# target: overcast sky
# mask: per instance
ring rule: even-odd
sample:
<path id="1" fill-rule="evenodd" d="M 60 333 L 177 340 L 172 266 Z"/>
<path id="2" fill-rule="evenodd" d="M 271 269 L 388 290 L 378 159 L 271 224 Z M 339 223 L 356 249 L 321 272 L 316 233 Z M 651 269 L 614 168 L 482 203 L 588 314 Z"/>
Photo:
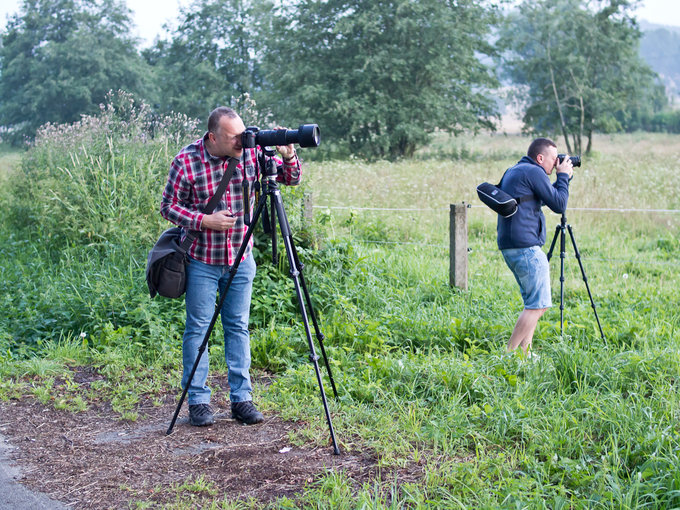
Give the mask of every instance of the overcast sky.
<path id="1" fill-rule="evenodd" d="M 133 20 L 136 25 L 135 33 L 142 41 L 142 47 L 150 46 L 153 42 L 155 37 L 163 32 L 162 26 L 167 22 L 173 24 L 179 12 L 179 8 L 190 4 L 192 0 L 126 0 L 126 4 L 130 7 L 133 12 Z M 21 0 L 0 0 L 0 28 L 5 28 L 8 15 L 17 13 L 22 2 Z"/>
<path id="2" fill-rule="evenodd" d="M 162 27 L 164 23 L 169 22 L 174 25 L 180 6 L 188 6 L 192 0 L 126 0 L 134 13 L 134 21 L 136 25 L 136 35 L 141 38 L 143 47 L 150 46 L 156 36 L 162 33 Z M 680 0 L 643 0 L 643 5 L 637 12 L 638 18 L 654 23 L 665 25 L 680 26 Z M 21 0 L 0 0 L 0 27 L 4 29 L 8 15 L 16 13 L 21 5 Z"/>

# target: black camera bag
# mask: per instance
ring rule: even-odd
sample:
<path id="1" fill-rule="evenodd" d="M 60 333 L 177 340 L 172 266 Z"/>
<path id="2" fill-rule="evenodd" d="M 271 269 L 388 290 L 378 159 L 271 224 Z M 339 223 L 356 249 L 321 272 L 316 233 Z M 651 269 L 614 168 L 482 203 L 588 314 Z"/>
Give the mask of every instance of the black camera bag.
<path id="1" fill-rule="evenodd" d="M 182 232 L 181 227 L 173 227 L 163 232 L 148 255 L 146 274 L 147 285 L 152 299 L 156 294 L 170 298 L 177 298 L 184 294 L 186 284 L 185 267 L 187 250 L 196 238 L 190 230 L 181 245 L 180 243 Z"/>
<path id="2" fill-rule="evenodd" d="M 186 276 L 185 272 L 187 260 L 187 252 L 198 235 L 199 231 L 188 231 L 184 239 L 181 243 L 182 227 L 173 227 L 163 232 L 158 240 L 148 254 L 146 272 L 146 279 L 151 299 L 157 294 L 169 298 L 179 298 L 184 294 L 186 285 Z M 226 189 L 229 181 L 235 170 L 239 160 L 231 157 L 228 165 L 217 190 L 203 210 L 203 214 L 211 214 L 219 202 Z"/>
<path id="3" fill-rule="evenodd" d="M 497 186 L 490 183 L 485 182 L 477 186 L 477 194 L 481 201 L 501 216 L 508 218 L 512 216 L 517 212 L 520 202 L 535 200 L 534 195 L 530 194 L 520 197 L 513 197 L 500 188 L 503 178 Z"/>

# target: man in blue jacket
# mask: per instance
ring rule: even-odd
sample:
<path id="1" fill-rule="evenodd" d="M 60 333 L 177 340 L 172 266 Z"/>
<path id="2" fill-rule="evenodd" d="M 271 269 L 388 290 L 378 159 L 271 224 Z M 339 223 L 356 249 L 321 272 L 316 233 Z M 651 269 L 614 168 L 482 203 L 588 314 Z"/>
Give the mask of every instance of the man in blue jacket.
<path id="1" fill-rule="evenodd" d="M 560 214 L 566 211 L 569 192 L 569 182 L 573 174 L 573 165 L 568 155 L 559 163 L 556 144 L 548 138 L 537 138 L 530 145 L 526 155 L 514 166 L 507 170 L 500 184 L 501 189 L 514 197 L 522 197 L 517 212 L 508 218 L 498 216 L 497 235 L 497 242 L 505 260 L 518 282 L 524 303 L 524 308 L 519 317 L 507 345 L 507 350 L 511 351 L 520 346 L 525 353 L 529 352 L 534 332 L 539 319 L 552 304 L 551 297 L 549 267 L 546 255 L 541 248 L 546 242 L 545 218 L 541 209 L 544 204 L 556 213 Z M 551 184 L 549 177 L 552 173 L 556 169 L 556 182 Z M 533 199 L 523 198 L 532 195 Z"/>

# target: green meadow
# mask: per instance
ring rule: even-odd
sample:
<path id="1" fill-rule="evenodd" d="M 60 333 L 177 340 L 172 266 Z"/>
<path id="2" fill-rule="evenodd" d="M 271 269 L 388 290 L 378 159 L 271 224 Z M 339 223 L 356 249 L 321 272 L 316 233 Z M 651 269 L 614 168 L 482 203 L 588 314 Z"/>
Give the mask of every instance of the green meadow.
<path id="1" fill-rule="evenodd" d="M 573 248 L 568 242 L 565 261 L 564 332 L 560 335 L 559 246 L 551 263 L 554 307 L 540 320 L 534 340 L 538 361 L 505 354 L 504 346 L 522 306 L 519 292 L 495 245 L 495 215 L 477 200 L 474 187 L 483 180 L 498 182 L 503 171 L 522 156 L 531 138 L 517 135 L 440 136 L 409 160 L 366 162 L 355 159 L 316 161 L 312 149 L 300 150 L 306 160 L 304 185 L 283 193 L 340 397 L 328 399 L 341 450 L 370 453 L 387 470 L 419 465 L 423 476 L 407 482 L 379 481 L 356 488 L 342 472 L 330 472 L 313 481 L 298 498 L 274 501 L 272 508 L 586 508 L 619 509 L 680 507 L 680 317 L 678 293 L 680 282 L 680 136 L 639 133 L 595 136 L 593 153 L 585 156 L 572 181 L 567 220 L 572 226 L 605 335 L 601 339 Z M 122 420 L 142 420 L 139 403 L 179 389 L 184 302 L 148 298 L 144 276 L 146 253 L 166 225 L 156 211 L 171 157 L 192 135 L 184 120 L 170 117 L 150 138 L 140 114 L 110 110 L 75 127 L 44 130 L 30 151 L 0 151 L 0 231 L 4 255 L 0 264 L 0 400 L 28 396 L 73 413 L 86 412 L 93 396 L 68 375 L 85 364 L 103 374 L 96 397 L 107 399 Z M 258 267 L 251 316 L 254 373 L 274 375 L 271 385 L 256 384 L 256 398 L 265 412 L 307 424 L 290 438 L 296 444 L 328 448 L 328 433 L 285 260 L 273 267 L 267 237 L 256 235 Z M 463 291 L 448 286 L 449 204 L 468 202 L 469 288 Z M 210 338 L 214 370 L 224 371 L 220 333 Z M 304 223 L 300 203 L 305 192 L 313 195 L 314 222 Z M 561 218 L 545 210 L 549 242 Z M 221 502 L 219 508 L 258 508 L 254 502 Z M 71 384 L 52 386 L 55 376 Z"/>

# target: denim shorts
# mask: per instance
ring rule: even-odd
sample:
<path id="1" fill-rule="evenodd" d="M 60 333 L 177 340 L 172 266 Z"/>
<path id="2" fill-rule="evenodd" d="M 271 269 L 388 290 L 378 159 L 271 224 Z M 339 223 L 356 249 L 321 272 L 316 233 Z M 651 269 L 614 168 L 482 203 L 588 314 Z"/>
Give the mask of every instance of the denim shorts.
<path id="1" fill-rule="evenodd" d="M 501 251 L 506 262 L 520 287 L 525 309 L 544 309 L 552 306 L 549 267 L 547 257 L 540 247 L 534 246 L 528 248 L 506 249 Z"/>

